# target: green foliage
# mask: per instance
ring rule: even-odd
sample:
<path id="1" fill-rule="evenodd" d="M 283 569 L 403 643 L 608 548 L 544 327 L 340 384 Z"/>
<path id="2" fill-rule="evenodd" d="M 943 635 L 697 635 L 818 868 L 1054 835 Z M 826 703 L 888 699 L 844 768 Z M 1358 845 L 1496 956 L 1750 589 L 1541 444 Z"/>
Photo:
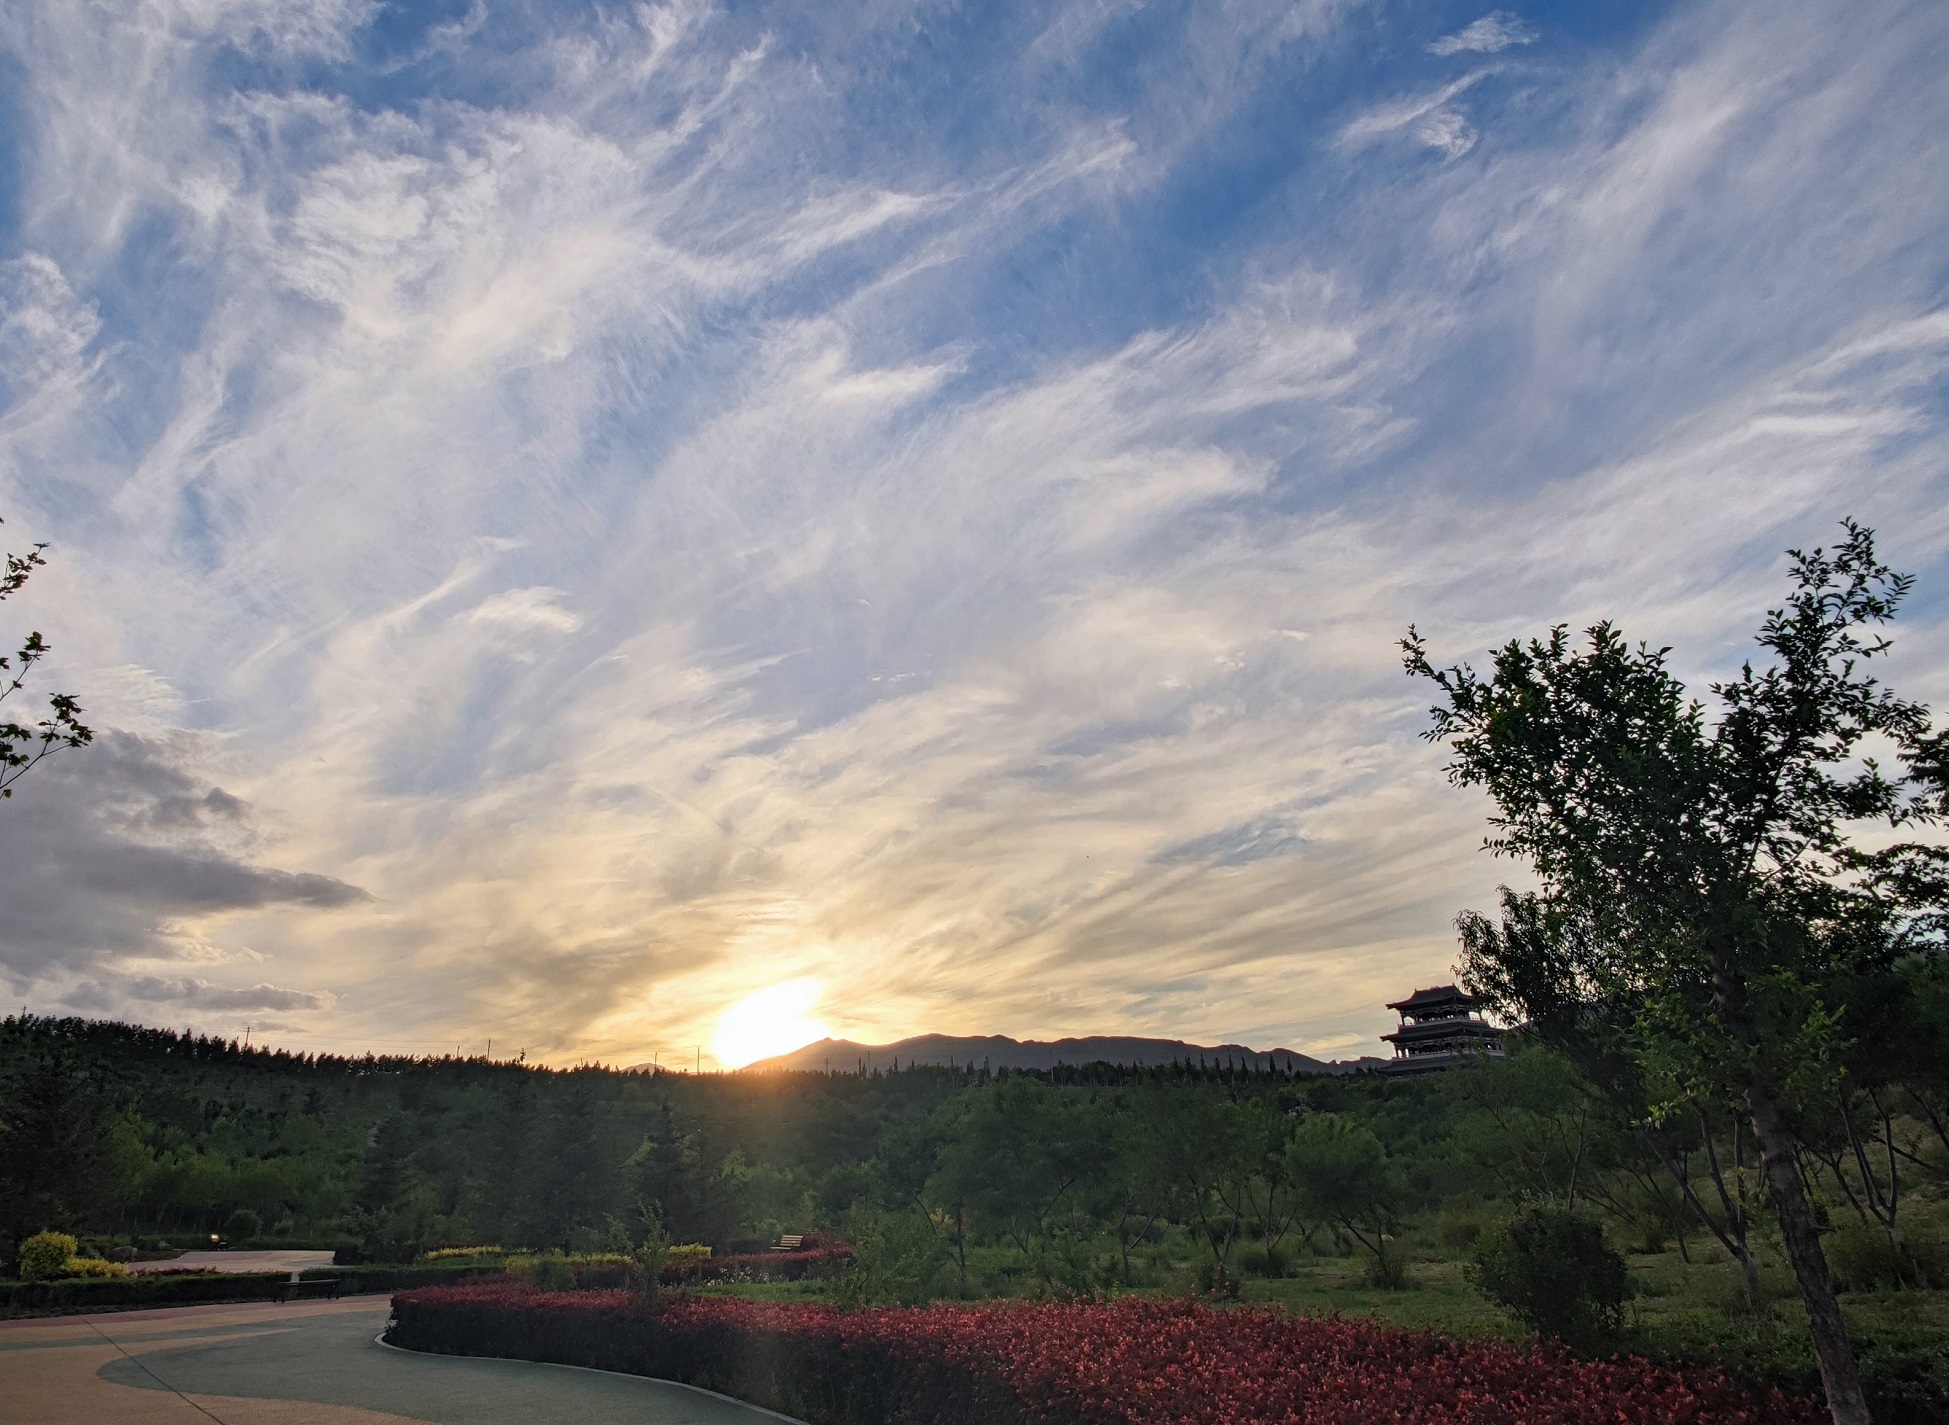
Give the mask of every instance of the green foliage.
<path id="1" fill-rule="evenodd" d="M 0 799 L 11 798 L 15 782 L 42 759 L 59 749 L 80 747 L 91 741 L 94 733 L 80 721 L 81 706 L 72 694 L 55 694 L 48 699 L 45 717 L 27 725 L 9 718 L 0 721 Z M 37 630 L 27 635 L 16 654 L 0 656 L 0 703 L 20 694 L 33 667 L 52 651 Z M 5 554 L 5 573 L 0 575 L 0 601 L 4 601 L 26 584 L 34 569 L 45 566 L 44 544 L 35 544 L 26 555 Z"/>
<path id="2" fill-rule="evenodd" d="M 1401 1176 L 1377 1135 L 1369 1128 L 1339 1114 L 1310 1114 L 1299 1124 L 1287 1149 L 1288 1168 L 1306 1209 L 1346 1231 L 1372 1256 L 1371 1275 L 1376 1286 L 1401 1290 L 1411 1284 L 1395 1231 L 1405 1191 Z"/>
<path id="3" fill-rule="evenodd" d="M 671 1262 L 691 1259 L 694 1254 L 689 1246 L 678 1246 L 672 1243 L 658 1215 L 646 1207 L 642 1213 L 643 1225 L 642 1240 L 633 1252 L 627 1279 L 630 1286 L 646 1307 L 654 1302 L 661 1288 L 661 1278 L 665 1266 Z M 702 1255 L 709 1256 L 709 1249 L 705 1248 Z"/>
<path id="4" fill-rule="evenodd" d="M 52 1231 L 42 1231 L 26 1239 L 20 1246 L 18 1255 L 20 1279 L 24 1281 L 45 1281 L 68 1276 L 67 1265 L 76 1252 L 76 1239 L 69 1234 Z"/>
<path id="5" fill-rule="evenodd" d="M 0 1061 L 0 1247 L 8 1247 L 38 1227 L 79 1225 L 114 1197 L 119 1187 L 115 1148 L 116 1112 L 97 1068 L 64 1046 L 44 1042 L 25 1047 L 29 1051 Z"/>
<path id="6" fill-rule="evenodd" d="M 434 1233 L 431 1192 L 413 1160 L 418 1144 L 411 1122 L 403 1115 L 392 1115 L 374 1126 L 368 1143 L 362 1184 L 352 1206 L 351 1226 L 360 1239 L 364 1260 L 375 1263 L 406 1264 L 420 1257 Z"/>
<path id="7" fill-rule="evenodd" d="M 232 1212 L 226 1222 L 223 1235 L 227 1238 L 240 1241 L 256 1238 L 262 1231 L 262 1219 L 257 1212 L 247 1207 L 239 1207 Z"/>
<path id="8" fill-rule="evenodd" d="M 1796 587 L 1757 632 L 1765 663 L 1713 687 L 1714 716 L 1670 674 L 1666 649 L 1631 643 L 1607 621 L 1574 640 L 1566 627 L 1495 650 L 1493 676 L 1434 666 L 1413 630 L 1403 645 L 1408 670 L 1440 688 L 1429 737 L 1451 746 L 1450 780 L 1485 790 L 1495 803 L 1489 849 L 1528 863 L 1539 889 L 1503 892 L 1500 917 L 1463 914 L 1464 983 L 1541 1040 L 1575 1059 L 1624 1116 L 1651 1124 L 1723 1110 L 1743 1115 L 1760 1150 L 1768 1199 L 1796 1273 L 1836 1425 L 1861 1425 L 1868 1416 L 1798 1160 L 1811 1146 L 1807 1114 L 1876 1087 L 1850 1081 L 1846 1004 L 1892 1001 L 1904 956 L 1939 949 L 1949 898 L 1949 848 L 1921 843 L 1868 844 L 1859 828 L 1931 825 L 1949 811 L 1949 734 L 1937 734 L 1924 706 L 1897 698 L 1865 671 L 1890 645 L 1859 630 L 1891 620 L 1913 581 L 1877 561 L 1871 532 L 1849 521 L 1839 548 L 1791 553 Z M 1730 1203 L 1717 1232 L 1745 1265 L 1749 1301 L 1757 1278 L 1743 1219 Z M 1868 753 L 1878 741 L 1894 753 L 1893 773 Z M 1867 1209 L 1892 1224 L 1891 1205 L 1871 1199 Z"/>
<path id="9" fill-rule="evenodd" d="M 749 1171 L 741 1155 L 715 1155 L 702 1127 L 683 1125 L 666 1100 L 639 1146 L 621 1165 L 633 1197 L 645 1213 L 653 1214 L 673 1239 L 706 1243 L 722 1249 L 736 1233 L 742 1216 L 742 1191 Z"/>
<path id="10" fill-rule="evenodd" d="M 1935 1288 L 1949 1286 L 1949 1244 L 1929 1230 L 1912 1231 L 1902 1238 L 1893 1238 L 1878 1224 L 1850 1217 L 1825 1239 L 1826 1253 L 1839 1290 L 1897 1290 L 1910 1287 Z"/>
<path id="11" fill-rule="evenodd" d="M 1477 1245 L 1468 1276 L 1477 1288 L 1532 1329 L 1586 1353 L 1600 1353 L 1615 1346 L 1620 1331 L 1628 1282 L 1626 1262 L 1605 1240 L 1601 1227 L 1590 1219 L 1557 1206 L 1541 1205 L 1527 1209 L 1501 1228 L 1487 1233 Z"/>
<path id="12" fill-rule="evenodd" d="M 1283 1278 L 1288 1268 L 1288 1259 L 1285 1253 L 1276 1247 L 1268 1251 L 1262 1244 L 1247 1244 L 1240 1252 L 1237 1263 L 1240 1271 L 1253 1276 L 1271 1279 Z"/>
<path id="13" fill-rule="evenodd" d="M 1106 1120 L 1077 1099 L 1033 1078 L 1013 1077 L 969 1094 L 960 1106 L 930 1182 L 932 1195 L 940 1201 L 964 1205 L 977 1217 L 1033 1258 L 1072 1217 L 1087 1211 L 1089 1193 L 1104 1176 L 1114 1153 Z"/>
<path id="14" fill-rule="evenodd" d="M 954 1294 L 956 1283 L 947 1243 L 931 1222 L 917 1211 L 883 1209 L 861 1205 L 849 1214 L 845 1228 L 856 1253 L 837 1284 L 836 1299 L 847 1305 L 885 1304 L 912 1305 Z"/>
<path id="15" fill-rule="evenodd" d="M 576 1282 L 573 1266 L 566 1255 L 557 1250 L 542 1253 L 517 1255 L 506 1260 L 506 1269 L 508 1273 L 535 1290 L 558 1292 L 575 1290 Z"/>

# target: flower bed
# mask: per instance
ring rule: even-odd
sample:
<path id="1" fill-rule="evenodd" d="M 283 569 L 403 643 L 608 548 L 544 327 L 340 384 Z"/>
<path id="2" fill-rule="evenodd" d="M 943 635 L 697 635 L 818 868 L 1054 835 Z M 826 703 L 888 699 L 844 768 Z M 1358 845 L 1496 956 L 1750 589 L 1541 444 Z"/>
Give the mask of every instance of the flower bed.
<path id="1" fill-rule="evenodd" d="M 1825 1415 L 1813 1402 L 1750 1389 L 1712 1371 L 1672 1371 L 1637 1359 L 1580 1363 L 1549 1352 L 1398 1330 L 1365 1320 L 1324 1319 L 1151 1300 L 1099 1305 L 994 1305 L 843 1311 L 825 1306 L 677 1296 L 648 1311 L 624 1292 L 529 1293 L 505 1283 L 408 1291 L 397 1296 L 387 1340 L 411 1349 L 561 1362 L 685 1381 L 827 1425 L 1484 1425 L 1816 1425 Z"/>

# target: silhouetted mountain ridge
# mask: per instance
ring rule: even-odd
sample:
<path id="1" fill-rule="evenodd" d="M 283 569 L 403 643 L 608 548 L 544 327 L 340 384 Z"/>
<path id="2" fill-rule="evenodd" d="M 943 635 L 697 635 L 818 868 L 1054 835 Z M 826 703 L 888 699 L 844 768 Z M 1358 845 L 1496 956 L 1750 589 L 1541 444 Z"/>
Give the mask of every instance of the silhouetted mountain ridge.
<path id="1" fill-rule="evenodd" d="M 1340 1063 L 1324 1061 L 1286 1049 L 1256 1050 L 1237 1044 L 1206 1046 L 1175 1040 L 1120 1036 L 1094 1036 L 1046 1041 L 1019 1041 L 1003 1036 L 953 1036 L 928 1034 L 877 1046 L 827 1038 L 789 1053 L 754 1062 L 741 1072 L 789 1071 L 844 1072 L 923 1065 L 1047 1070 L 1060 1065 L 1072 1066 L 1098 1062 L 1147 1067 L 1184 1063 L 1301 1073 L 1344 1073 L 1361 1066 L 1362 1061 Z"/>

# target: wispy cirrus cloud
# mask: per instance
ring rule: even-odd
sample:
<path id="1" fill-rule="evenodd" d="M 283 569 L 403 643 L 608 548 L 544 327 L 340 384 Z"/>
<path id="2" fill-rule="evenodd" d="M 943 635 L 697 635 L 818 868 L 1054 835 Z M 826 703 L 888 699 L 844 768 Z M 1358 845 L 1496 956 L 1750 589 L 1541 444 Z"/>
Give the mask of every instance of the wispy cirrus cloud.
<path id="1" fill-rule="evenodd" d="M 1334 144 L 1343 151 L 1356 152 L 1382 141 L 1400 136 L 1456 159 L 1474 147 L 1478 135 L 1452 102 L 1487 77 L 1486 71 L 1477 71 L 1438 89 L 1419 95 L 1378 105 L 1349 121 L 1338 133 Z"/>
<path id="2" fill-rule="evenodd" d="M 1719 3 L 1615 36 L 1515 88 L 1486 68 L 1437 84 L 1423 51 L 1349 85 L 1320 82 L 1379 23 L 1363 6 L 1263 6 L 1228 26 L 1097 4 L 738 13 L 682 4 L 598 15 L 402 10 L 382 35 L 366 9 L 196 8 L 147 30 L 60 5 L 8 17 L 7 45 L 32 54 L 0 338 L 18 344 L 0 430 L 7 531 L 56 543 L 27 603 L 112 737 L 58 765 L 0 815 L 0 849 L 31 861 L 35 894 L 0 923 L 0 965 L 36 1006 L 280 1020 L 316 1042 L 485 1040 L 630 1061 L 707 1040 L 715 1014 L 762 985 L 815 978 L 840 1033 L 1147 1031 L 1361 1053 L 1395 991 L 1446 973 L 1452 916 L 1514 871 L 1477 855 L 1481 806 L 1444 785 L 1392 645 L 1411 620 L 1458 657 L 1555 620 L 1617 614 L 1707 674 L 1732 662 L 1792 543 L 1819 541 L 1845 511 L 1885 527 L 1897 562 L 1943 577 L 1941 194 L 1911 180 L 1938 160 L 1945 100 L 1919 69 L 1943 22 L 1916 8 Z M 1435 43 L 1437 55 L 1495 54 L 1535 35 L 1504 11 Z M 1922 605 L 1905 674 L 1924 695 L 1940 680 L 1940 603 Z"/>
<path id="3" fill-rule="evenodd" d="M 1439 38 L 1428 45 L 1429 52 L 1443 56 L 1461 53 L 1495 53 L 1510 47 L 1530 44 L 1539 38 L 1539 32 L 1511 11 L 1494 11 L 1478 19 L 1456 32 Z"/>

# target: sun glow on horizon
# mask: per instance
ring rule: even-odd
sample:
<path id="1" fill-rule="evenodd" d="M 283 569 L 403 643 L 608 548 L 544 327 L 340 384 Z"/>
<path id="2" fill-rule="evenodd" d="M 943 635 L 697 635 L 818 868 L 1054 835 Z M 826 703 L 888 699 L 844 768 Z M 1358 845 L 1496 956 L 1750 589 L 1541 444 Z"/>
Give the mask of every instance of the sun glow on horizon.
<path id="1" fill-rule="evenodd" d="M 801 978 L 753 992 L 726 1011 L 719 1019 L 711 1044 L 712 1054 L 724 1068 L 735 1069 L 765 1058 L 783 1054 L 828 1036 L 827 1025 L 808 1015 L 820 999 L 822 986 L 818 980 Z"/>

